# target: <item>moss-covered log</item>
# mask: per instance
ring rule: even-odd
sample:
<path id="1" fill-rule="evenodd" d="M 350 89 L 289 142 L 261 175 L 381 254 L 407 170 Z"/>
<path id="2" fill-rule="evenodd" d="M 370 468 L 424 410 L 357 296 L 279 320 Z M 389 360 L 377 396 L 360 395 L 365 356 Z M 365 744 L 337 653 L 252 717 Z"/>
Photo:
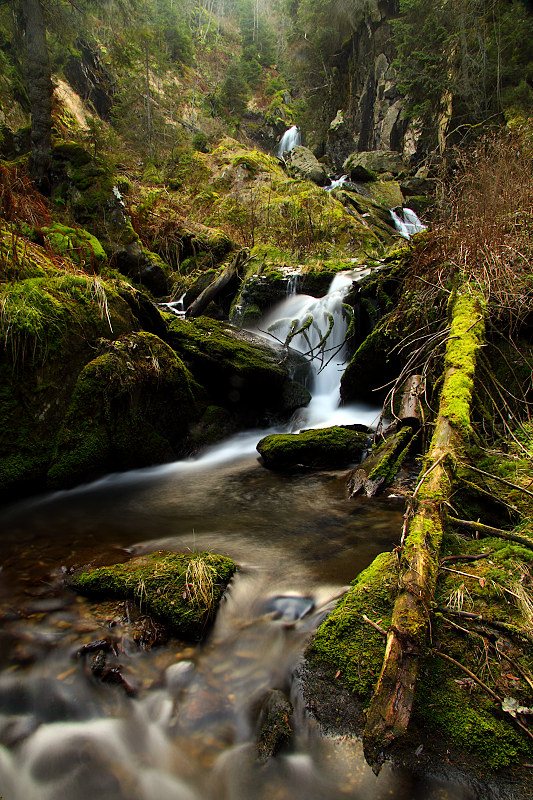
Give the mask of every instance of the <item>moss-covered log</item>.
<path id="1" fill-rule="evenodd" d="M 388 749 L 406 730 L 410 719 L 420 656 L 425 646 L 431 605 L 436 585 L 439 552 L 443 533 L 441 509 L 450 496 L 453 466 L 471 429 L 470 414 L 477 354 L 484 341 L 484 302 L 469 286 L 465 285 L 453 305 L 451 329 L 445 355 L 444 376 L 438 416 L 423 472 L 415 492 L 413 511 L 402 547 L 398 592 L 387 637 L 386 650 L 381 673 L 370 704 L 363 739 L 365 757 L 376 772 L 380 770 Z"/>

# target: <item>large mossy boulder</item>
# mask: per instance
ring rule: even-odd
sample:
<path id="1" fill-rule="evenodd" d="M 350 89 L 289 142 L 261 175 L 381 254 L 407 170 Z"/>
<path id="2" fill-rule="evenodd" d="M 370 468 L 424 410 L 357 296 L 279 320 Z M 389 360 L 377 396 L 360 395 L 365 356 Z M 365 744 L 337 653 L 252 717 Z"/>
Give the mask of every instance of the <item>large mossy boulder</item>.
<path id="1" fill-rule="evenodd" d="M 105 343 L 103 352 L 85 366 L 79 375 L 57 442 L 53 463 L 48 473 L 48 480 L 51 486 L 64 486 L 88 479 L 111 470 L 121 470 L 169 461 L 184 454 L 190 428 L 200 417 L 203 410 L 202 392 L 183 363 L 170 347 L 153 334 L 141 332 L 126 335 L 115 341 Z"/>
<path id="2" fill-rule="evenodd" d="M 265 437 L 257 444 L 257 449 L 261 456 L 266 467 L 276 470 L 285 470 L 297 467 L 318 468 L 333 468 L 342 467 L 360 460 L 368 444 L 368 438 L 366 433 L 339 426 L 334 426 L 328 428 L 313 430 L 306 430 L 296 434 L 273 434 Z"/>
<path id="3" fill-rule="evenodd" d="M 381 174 L 386 173 L 390 173 L 395 176 L 399 175 L 407 171 L 407 167 L 400 153 L 395 151 L 378 150 L 380 151 L 364 151 L 356 153 L 352 153 L 346 160 L 343 165 L 344 172 L 349 175 L 352 180 L 370 181 L 374 180 Z"/>
<path id="4" fill-rule="evenodd" d="M 58 435 L 79 371 L 93 358 L 96 341 L 101 337 L 114 338 L 138 329 L 140 325 L 130 306 L 112 282 L 107 282 L 98 277 L 84 275 L 72 265 L 72 272 L 67 271 L 67 261 L 64 257 L 58 264 L 49 252 L 19 236 L 13 240 L 12 260 L 6 261 L 0 291 L 0 328 L 2 339 L 0 354 L 0 495 L 12 495 L 16 491 L 42 488 Z"/>
<path id="5" fill-rule="evenodd" d="M 163 622 L 175 635 L 188 640 L 198 641 L 204 637 L 212 622 L 223 594 L 236 569 L 234 562 L 227 557 L 207 552 L 197 553 L 179 553 L 158 551 L 148 555 L 137 557 L 125 563 L 102 567 L 85 569 L 73 574 L 69 580 L 69 585 L 79 592 L 93 597 L 104 598 L 115 597 L 137 601 L 144 610 Z"/>
<path id="6" fill-rule="evenodd" d="M 282 350 L 275 350 L 255 337 L 228 324 L 203 317 L 197 319 L 181 320 L 173 316 L 169 321 L 168 341 L 185 362 L 198 382 L 206 388 L 212 403 L 227 408 L 239 416 L 241 426 L 266 423 L 272 416 L 288 417 L 296 408 L 306 405 L 310 399 L 308 391 L 301 385 L 292 380 L 283 361 L 286 355 Z"/>
<path id="7" fill-rule="evenodd" d="M 91 269 L 96 272 L 104 264 L 107 259 L 105 251 L 98 239 L 83 228 L 74 228 L 57 223 L 41 229 L 52 249 L 58 253 L 70 257 L 72 261 L 80 266 Z"/>
<path id="8" fill-rule="evenodd" d="M 323 166 L 309 149 L 301 145 L 297 145 L 291 151 L 287 160 L 289 174 L 293 177 L 311 181 L 319 186 L 326 186 L 329 182 L 329 178 L 326 171 Z"/>

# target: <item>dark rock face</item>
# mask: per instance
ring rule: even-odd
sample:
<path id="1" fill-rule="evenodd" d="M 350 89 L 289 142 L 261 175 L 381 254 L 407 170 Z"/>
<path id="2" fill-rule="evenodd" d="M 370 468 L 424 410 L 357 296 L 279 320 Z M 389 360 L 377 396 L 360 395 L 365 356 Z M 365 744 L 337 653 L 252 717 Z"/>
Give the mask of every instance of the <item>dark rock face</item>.
<path id="1" fill-rule="evenodd" d="M 326 136 L 326 152 L 335 170 L 339 171 L 350 151 L 394 150 L 410 157 L 416 152 L 416 138 L 411 130 L 409 120 L 402 117 L 403 99 L 397 85 L 397 76 L 392 64 L 396 55 L 392 45 L 391 19 L 398 15 L 398 5 L 396 0 L 371 0 L 349 40 L 344 45 L 336 60 L 338 72 L 335 99 L 337 106 L 330 109 L 332 122 Z"/>
<path id="2" fill-rule="evenodd" d="M 109 120 L 115 89 L 114 78 L 102 63 L 97 52 L 83 43 L 79 43 L 82 58 L 71 56 L 64 68 L 64 73 L 67 80 L 82 99 L 90 101 L 94 106 L 101 119 Z"/>

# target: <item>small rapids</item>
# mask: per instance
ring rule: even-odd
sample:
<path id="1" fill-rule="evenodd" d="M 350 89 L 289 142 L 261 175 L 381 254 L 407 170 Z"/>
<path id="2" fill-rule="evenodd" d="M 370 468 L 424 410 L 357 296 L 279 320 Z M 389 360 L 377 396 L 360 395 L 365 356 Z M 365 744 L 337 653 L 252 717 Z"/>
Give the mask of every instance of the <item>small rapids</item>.
<path id="1" fill-rule="evenodd" d="M 426 226 L 422 223 L 415 212 L 411 209 L 398 207 L 397 209 L 391 209 L 390 213 L 397 231 L 405 238 L 409 239 L 415 234 L 426 230 Z"/>
<path id="2" fill-rule="evenodd" d="M 475 795 L 458 786 L 421 778 L 386 765 L 377 779 L 365 763 L 358 738 L 325 736 L 308 713 L 293 675 L 309 637 L 350 582 L 379 553 L 396 543 L 403 517 L 403 502 L 387 497 L 353 505 L 345 496 L 344 472 L 275 474 L 259 466 L 254 445 L 267 431 L 247 431 L 186 461 L 110 476 L 89 485 L 26 500 L 0 511 L 0 559 L 0 794 L 4 800 L 263 800 L 341 800 L 348 797 L 363 800 L 474 800 Z M 64 584 L 65 571 L 86 563 L 107 564 L 159 549 L 227 552 L 239 565 L 208 638 L 200 646 L 174 639 L 145 651 L 131 633 L 144 619 L 143 610 L 126 603 L 98 603 L 75 595 Z M 312 317 L 304 332 L 293 337 L 291 347 L 314 353 L 313 401 L 291 424 L 292 429 L 342 421 L 373 423 L 377 409 L 354 406 L 339 409 L 339 387 L 349 315 L 342 301 L 362 271 L 338 274 L 324 299 L 293 293 L 260 324 L 265 336 L 282 340 Z M 272 689 L 289 695 L 294 707 L 291 745 L 262 766 L 257 759 L 256 739 L 261 708 Z M 102 684 L 93 673 L 90 654 L 80 655 L 80 648 L 103 638 L 112 640 L 123 675 L 136 692 L 130 697 L 120 685 Z"/>

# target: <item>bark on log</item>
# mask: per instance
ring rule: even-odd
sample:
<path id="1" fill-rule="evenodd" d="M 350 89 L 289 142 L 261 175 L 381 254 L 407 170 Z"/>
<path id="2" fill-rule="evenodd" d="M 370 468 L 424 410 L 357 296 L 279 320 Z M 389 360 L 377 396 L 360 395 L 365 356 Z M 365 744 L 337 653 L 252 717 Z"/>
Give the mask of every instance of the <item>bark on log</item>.
<path id="1" fill-rule="evenodd" d="M 399 412 L 399 426 L 402 427 L 408 425 L 414 430 L 418 429 L 421 423 L 420 400 L 420 396 L 423 386 L 423 380 L 421 375 L 411 375 L 405 385 Z"/>
<path id="2" fill-rule="evenodd" d="M 389 430 L 396 428 L 379 446 L 375 448 L 363 463 L 349 474 L 347 480 L 348 497 L 353 497 L 363 490 L 368 497 L 373 497 L 381 487 L 393 480 L 408 453 L 414 433 L 419 429 L 421 420 L 419 395 L 422 383 L 421 375 L 411 375 L 406 382 L 401 402 L 398 421 L 389 426 Z"/>
<path id="3" fill-rule="evenodd" d="M 187 308 L 185 313 L 186 317 L 199 317 L 207 307 L 232 280 L 239 275 L 249 254 L 248 250 L 244 249 L 239 251 L 231 264 L 214 280 L 206 287 L 195 301 Z"/>
<path id="4" fill-rule="evenodd" d="M 383 442 L 361 465 L 348 474 L 347 483 L 348 497 L 354 497 L 364 489 L 367 497 L 373 497 L 383 484 L 392 480 L 400 467 L 412 438 L 412 430 L 407 427 L 397 431 Z"/>
<path id="5" fill-rule="evenodd" d="M 418 488 L 416 500 L 417 505 L 409 522 L 401 554 L 399 588 L 388 633 L 383 666 L 370 704 L 363 736 L 363 744 L 366 759 L 376 773 L 380 770 L 389 748 L 406 730 L 410 719 L 420 656 L 426 645 L 430 608 L 434 595 L 438 571 L 438 559 L 443 532 L 441 509 L 450 496 L 451 486 L 450 472 L 462 448 L 462 441 L 470 430 L 470 410 L 477 353 L 484 340 L 484 308 L 481 299 L 465 287 L 464 294 L 459 294 L 453 307 L 451 329 L 445 356 L 443 385 L 434 433 Z"/>

